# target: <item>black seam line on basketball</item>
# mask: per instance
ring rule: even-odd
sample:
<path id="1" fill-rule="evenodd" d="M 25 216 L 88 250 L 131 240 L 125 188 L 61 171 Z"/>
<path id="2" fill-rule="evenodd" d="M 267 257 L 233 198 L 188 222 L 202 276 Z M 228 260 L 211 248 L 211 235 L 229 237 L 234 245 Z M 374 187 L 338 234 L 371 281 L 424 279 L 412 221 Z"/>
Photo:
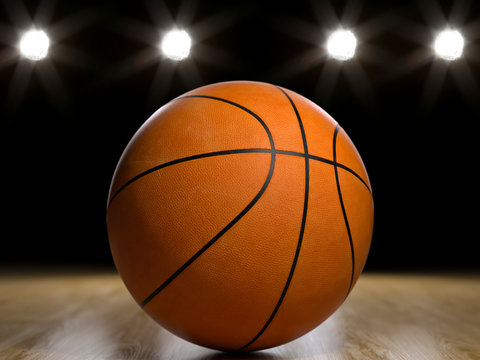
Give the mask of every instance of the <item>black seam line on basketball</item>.
<path id="1" fill-rule="evenodd" d="M 129 185 L 143 177 L 151 173 L 170 166 L 181 163 L 198 159 L 225 155 L 247 153 L 271 153 L 274 151 L 279 154 L 302 157 L 303 159 L 306 155 L 304 153 L 284 150 L 274 150 L 262 148 L 247 148 L 245 149 L 236 149 L 219 151 L 204 153 L 177 159 L 155 166 L 137 175 L 128 181 L 117 190 L 111 198 L 108 205 L 109 206 L 117 195 Z M 337 167 L 341 168 L 350 173 L 360 180 L 371 194 L 371 190 L 367 183 L 356 172 L 344 165 L 337 162 Z M 319 161 L 331 165 L 335 165 L 334 161 L 314 155 L 308 154 L 308 159 Z"/>
<path id="2" fill-rule="evenodd" d="M 309 187 L 309 163 L 308 150 L 305 132 L 303 126 L 300 115 L 293 101 L 287 93 L 282 88 L 278 87 L 278 88 L 288 99 L 294 111 L 299 124 L 303 142 L 305 163 L 305 182 L 304 205 L 299 236 L 292 264 L 285 284 L 279 299 L 274 309 L 261 330 L 246 344 L 235 351 L 242 351 L 251 345 L 265 332 L 277 313 L 285 297 L 293 277 L 293 276 L 300 253 L 305 227 L 308 207 Z"/>
<path id="3" fill-rule="evenodd" d="M 222 236 L 232 227 L 251 209 L 264 193 L 269 184 L 273 174 L 275 161 L 275 152 L 271 152 L 270 168 L 266 179 L 261 189 L 250 203 L 229 223 L 199 250 L 165 281 L 158 287 L 144 300 L 139 304 L 143 308 L 157 295 L 177 277 L 189 266 L 209 248 Z"/>
<path id="4" fill-rule="evenodd" d="M 310 154 L 306 154 L 299 152 L 280 150 L 276 149 L 277 154 L 282 154 L 303 157 L 307 156 L 309 159 L 319 161 L 327 164 L 334 165 L 335 165 L 334 161 L 329 159 L 317 156 Z M 336 165 L 344 170 L 349 172 L 353 175 L 359 180 L 360 180 L 371 194 L 371 190 L 369 186 L 365 180 L 359 175 L 354 171 L 348 167 L 342 164 L 337 162 Z"/>
<path id="5" fill-rule="evenodd" d="M 232 105 L 241 109 L 257 119 L 263 127 L 269 139 L 271 150 L 275 150 L 274 144 L 273 137 L 269 129 L 264 121 L 255 113 L 251 110 L 242 105 L 239 104 L 230 100 L 218 97 L 205 95 L 188 95 L 182 96 L 173 100 L 180 100 L 190 98 L 198 98 L 209 99 L 226 103 Z"/>
<path id="6" fill-rule="evenodd" d="M 267 188 L 273 175 L 275 165 L 276 153 L 273 138 L 269 129 L 262 119 L 252 111 L 240 105 L 225 99 L 202 96 L 194 96 L 197 97 L 208 98 L 220 101 L 223 101 L 232 105 L 236 106 L 250 114 L 261 123 L 269 138 L 271 147 L 270 152 L 271 155 L 270 166 L 266 179 L 262 187 L 256 195 L 246 207 L 229 223 L 218 233 L 188 260 L 173 274 L 157 288 L 144 300 L 139 304 L 142 308 L 144 307 L 169 284 L 194 262 L 199 257 L 219 239 L 245 215 L 256 203 L 261 197 Z"/>
<path id="7" fill-rule="evenodd" d="M 247 148 L 243 149 L 237 149 L 218 151 L 204 153 L 173 160 L 156 166 L 146 170 L 137 175 L 129 180 L 116 191 L 110 200 L 109 205 L 111 204 L 114 199 L 123 190 L 132 183 L 149 174 L 167 167 L 181 163 L 198 159 L 219 156 L 234 154 L 249 153 L 272 153 L 272 149 L 254 148 Z"/>
<path id="8" fill-rule="evenodd" d="M 117 190 L 111 198 L 108 205 L 109 206 L 117 195 L 129 185 L 143 177 L 151 173 L 167 167 L 173 165 L 198 159 L 225 155 L 247 153 L 271 153 L 274 151 L 279 154 L 302 157 L 303 159 L 306 155 L 304 153 L 284 150 L 274 150 L 262 148 L 247 148 L 245 149 L 236 149 L 219 151 L 204 153 L 177 159 L 155 166 L 137 175 L 128 181 Z M 371 190 L 366 182 L 354 171 L 341 163 L 336 163 L 337 166 L 349 172 L 362 182 L 371 194 Z M 334 161 L 314 155 L 308 154 L 308 159 L 319 161 L 330 165 L 334 165 Z"/>
<path id="9" fill-rule="evenodd" d="M 336 162 L 337 155 L 336 152 L 336 148 L 337 136 L 340 129 L 340 125 L 337 125 L 334 132 L 333 139 L 332 144 L 333 142 L 333 149 L 334 169 L 338 195 L 345 224 L 348 236 L 350 246 L 351 256 L 351 269 L 352 267 L 350 281 L 347 293 L 347 297 L 352 287 L 354 277 L 355 265 L 355 259 L 353 241 L 350 228 L 342 195 L 341 189 L 338 172 L 338 166 Z"/>
<path id="10" fill-rule="evenodd" d="M 200 98 L 213 100 L 223 102 L 234 106 L 246 112 L 252 116 L 261 124 L 268 136 L 270 144 L 271 150 L 274 151 L 275 149 L 274 144 L 273 137 L 269 129 L 263 120 L 255 113 L 249 109 L 239 104 L 229 100 L 222 98 L 212 96 L 202 95 L 189 95 L 183 96 L 173 99 L 172 101 L 176 101 L 184 99 L 193 98 Z M 118 195 L 120 191 L 133 182 L 146 175 L 150 173 L 166 166 L 173 165 L 185 161 L 192 160 L 203 157 L 214 156 L 216 152 L 212 153 L 206 153 L 211 155 L 202 154 L 175 160 L 165 164 L 150 169 L 138 175 L 131 179 L 118 190 L 116 192 L 112 197 L 109 202 L 108 207 L 116 196 Z"/>

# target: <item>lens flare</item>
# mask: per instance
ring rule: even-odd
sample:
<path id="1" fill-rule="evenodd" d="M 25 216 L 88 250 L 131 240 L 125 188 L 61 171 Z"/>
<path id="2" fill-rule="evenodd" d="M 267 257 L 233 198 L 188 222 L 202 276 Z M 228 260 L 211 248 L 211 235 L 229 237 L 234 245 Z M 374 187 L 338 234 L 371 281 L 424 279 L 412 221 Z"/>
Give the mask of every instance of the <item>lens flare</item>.
<path id="1" fill-rule="evenodd" d="M 41 30 L 30 30 L 25 32 L 21 38 L 19 46 L 19 49 L 22 55 L 27 58 L 34 61 L 39 61 L 47 56 L 50 43 L 49 39 L 45 32 Z"/>
<path id="2" fill-rule="evenodd" d="M 437 55 L 438 56 L 448 61 L 452 61 L 457 59 L 461 57 L 463 50 L 464 44 L 464 40 L 462 36 L 459 31 L 455 30 L 448 29 L 443 31 L 439 33 L 435 40 L 434 45 L 434 49 Z"/>
<path id="3" fill-rule="evenodd" d="M 326 48 L 331 57 L 341 61 L 345 61 L 350 59 L 354 56 L 357 42 L 356 38 L 353 33 L 349 30 L 337 30 L 330 35 L 328 39 Z"/>
<path id="4" fill-rule="evenodd" d="M 179 61 L 183 60 L 189 56 L 191 45 L 191 39 L 189 35 L 186 31 L 182 30 L 171 30 L 166 34 L 162 40 L 161 45 L 161 49 L 164 55 L 172 60 Z"/>

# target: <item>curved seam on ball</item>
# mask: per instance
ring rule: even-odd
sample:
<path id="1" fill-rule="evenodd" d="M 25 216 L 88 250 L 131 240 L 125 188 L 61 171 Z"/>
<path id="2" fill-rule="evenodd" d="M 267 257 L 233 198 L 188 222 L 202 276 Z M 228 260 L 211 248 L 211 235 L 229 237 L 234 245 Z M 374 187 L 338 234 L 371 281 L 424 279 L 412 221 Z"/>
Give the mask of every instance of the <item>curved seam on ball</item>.
<path id="1" fill-rule="evenodd" d="M 337 159 L 336 146 L 337 139 L 339 130 L 340 130 L 340 126 L 338 124 L 335 129 L 332 142 L 333 144 L 333 149 L 334 169 L 337 188 L 338 195 L 345 224 L 349 241 L 350 246 L 351 258 L 351 268 L 352 266 L 350 281 L 346 297 L 350 293 L 353 283 L 355 268 L 355 257 L 354 250 L 353 241 L 350 228 L 342 195 L 339 177 L 338 172 L 338 168 L 336 160 Z"/>
<path id="2" fill-rule="evenodd" d="M 128 186 L 141 178 L 154 172 L 173 165 L 198 159 L 219 156 L 235 154 L 248 153 L 272 153 L 272 149 L 252 148 L 248 148 L 244 149 L 237 149 L 218 151 L 193 155 L 169 161 L 165 163 L 155 166 L 144 171 L 135 176 L 129 180 L 116 191 L 107 205 L 109 206 L 122 190 L 123 190 Z"/>
<path id="3" fill-rule="evenodd" d="M 261 197 L 267 188 L 273 175 L 276 155 L 273 139 L 270 131 L 262 119 L 252 111 L 240 105 L 228 100 L 220 98 L 207 96 L 199 96 L 189 96 L 192 97 L 198 97 L 212 99 L 225 102 L 235 106 L 247 112 L 256 118 L 263 126 L 269 138 L 271 146 L 271 158 L 269 171 L 262 187 L 258 193 L 242 211 L 208 242 L 178 269 L 139 304 L 143 308 L 157 295 L 166 287 L 187 268 L 233 226 L 250 210 Z"/>
<path id="4" fill-rule="evenodd" d="M 275 317 L 285 297 L 293 277 L 293 276 L 300 253 L 305 227 L 308 207 L 309 187 L 309 163 L 308 148 L 306 138 L 306 136 L 303 125 L 299 112 L 293 101 L 290 97 L 282 88 L 278 87 L 279 90 L 286 96 L 294 111 L 299 124 L 304 149 L 305 167 L 305 183 L 304 204 L 300 232 L 297 244 L 293 261 L 285 284 L 279 299 L 273 311 L 260 331 L 245 345 L 234 351 L 242 351 L 251 345 L 263 334 Z"/>
<path id="5" fill-rule="evenodd" d="M 118 194 L 134 182 L 149 174 L 167 167 L 181 163 L 199 159 L 217 156 L 246 153 L 270 153 L 274 152 L 278 154 L 302 157 L 308 156 L 309 159 L 325 163 L 331 165 L 335 165 L 334 161 L 318 156 L 310 154 L 305 155 L 304 153 L 292 151 L 274 149 L 276 150 L 261 148 L 247 148 L 243 149 L 235 149 L 203 153 L 172 160 L 148 169 L 140 173 L 129 180 L 118 189 L 112 196 L 108 203 L 107 208 L 118 195 Z M 341 163 L 336 162 L 336 166 L 352 174 L 360 181 L 361 181 L 371 194 L 371 189 L 365 180 L 353 170 Z"/>

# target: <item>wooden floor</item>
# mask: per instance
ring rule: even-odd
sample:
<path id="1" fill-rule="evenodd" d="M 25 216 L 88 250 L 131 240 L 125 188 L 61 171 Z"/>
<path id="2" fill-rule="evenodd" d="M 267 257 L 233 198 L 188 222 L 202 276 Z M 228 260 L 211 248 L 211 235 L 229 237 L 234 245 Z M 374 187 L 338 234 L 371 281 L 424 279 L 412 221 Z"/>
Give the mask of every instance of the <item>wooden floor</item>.
<path id="1" fill-rule="evenodd" d="M 163 360 L 286 359 L 416 359 L 480 359 L 480 275 L 439 275 L 363 274 L 348 299 L 334 315 L 312 332 L 286 345 L 248 355 L 232 356 L 190 344 L 170 334 L 155 323 L 135 304 L 115 272 L 75 272 L 62 270 L 46 273 L 32 270 L 22 273 L 0 270 L 0 359 L 20 359 L 77 360 L 104 359 L 119 360 L 126 359 Z"/>

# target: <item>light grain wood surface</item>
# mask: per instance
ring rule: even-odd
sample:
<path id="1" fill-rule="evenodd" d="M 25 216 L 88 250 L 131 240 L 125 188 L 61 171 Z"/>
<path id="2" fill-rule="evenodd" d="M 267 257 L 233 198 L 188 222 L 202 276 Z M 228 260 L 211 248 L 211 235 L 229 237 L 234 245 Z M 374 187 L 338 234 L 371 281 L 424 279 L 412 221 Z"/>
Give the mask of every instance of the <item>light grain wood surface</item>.
<path id="1" fill-rule="evenodd" d="M 134 359 L 152 360 L 163 359 L 189 360 L 260 359 L 429 359 L 480 359 L 480 275 L 382 274 L 364 273 L 345 303 L 325 322 L 312 332 L 283 346 L 250 354 L 230 355 L 204 348 L 185 342 L 164 330 L 150 319 L 136 304 L 129 295 L 118 275 L 112 271 L 73 271 L 59 270 L 46 273 L 35 269 L 23 272 L 0 270 L 0 359 L 21 359 L 76 360 L 105 359 L 113 360 Z"/>

